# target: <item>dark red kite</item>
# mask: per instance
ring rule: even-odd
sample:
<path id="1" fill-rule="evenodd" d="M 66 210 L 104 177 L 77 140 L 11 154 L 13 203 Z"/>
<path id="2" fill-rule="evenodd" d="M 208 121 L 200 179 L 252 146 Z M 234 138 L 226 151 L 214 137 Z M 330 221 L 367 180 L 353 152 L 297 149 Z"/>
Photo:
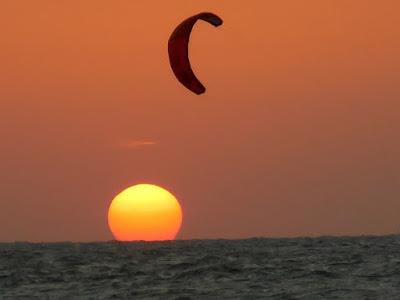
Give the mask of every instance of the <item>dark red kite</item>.
<path id="1" fill-rule="evenodd" d="M 213 13 L 204 12 L 191 17 L 182 22 L 173 32 L 169 40 L 168 47 L 170 63 L 172 70 L 179 81 L 187 88 L 198 95 L 204 93 L 206 89 L 194 74 L 190 64 L 189 58 L 188 47 L 191 32 L 194 25 L 198 20 L 202 20 L 208 22 L 216 27 L 222 25 L 223 20 Z"/>

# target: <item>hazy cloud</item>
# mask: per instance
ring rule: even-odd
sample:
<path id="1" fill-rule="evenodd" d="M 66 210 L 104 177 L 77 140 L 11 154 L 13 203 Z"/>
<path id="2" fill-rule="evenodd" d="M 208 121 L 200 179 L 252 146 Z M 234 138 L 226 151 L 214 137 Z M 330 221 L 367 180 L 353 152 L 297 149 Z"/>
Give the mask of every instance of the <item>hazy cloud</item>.
<path id="1" fill-rule="evenodd" d="M 155 145 L 156 143 L 155 141 L 149 140 L 128 140 L 130 141 L 121 142 L 119 145 L 120 148 L 135 149 L 140 147 L 151 146 Z"/>

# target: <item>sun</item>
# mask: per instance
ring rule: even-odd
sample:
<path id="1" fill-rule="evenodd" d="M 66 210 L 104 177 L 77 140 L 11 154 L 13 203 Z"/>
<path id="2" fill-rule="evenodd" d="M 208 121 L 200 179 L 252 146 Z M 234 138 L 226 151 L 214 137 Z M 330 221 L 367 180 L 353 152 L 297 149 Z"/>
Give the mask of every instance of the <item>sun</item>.
<path id="1" fill-rule="evenodd" d="M 138 184 L 124 190 L 113 199 L 108 210 L 108 221 L 109 227 L 115 239 L 119 241 L 151 241 L 174 240 L 182 224 L 182 209 L 177 199 L 168 191 L 158 186 L 149 184 Z"/>

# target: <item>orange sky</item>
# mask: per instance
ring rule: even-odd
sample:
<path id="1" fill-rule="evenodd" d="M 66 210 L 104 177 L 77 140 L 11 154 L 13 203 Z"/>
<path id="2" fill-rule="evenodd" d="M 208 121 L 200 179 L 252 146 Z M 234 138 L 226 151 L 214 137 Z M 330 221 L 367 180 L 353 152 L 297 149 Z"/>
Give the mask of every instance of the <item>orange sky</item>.
<path id="1" fill-rule="evenodd" d="M 112 236 L 107 227 L 107 208 L 114 196 L 128 186 L 142 182 L 159 184 L 174 192 L 183 206 L 184 219 L 180 238 L 235 238 L 255 236 L 284 236 L 338 234 L 378 234 L 399 232 L 400 190 L 400 25 L 399 16 L 400 4 L 397 0 L 369 1 L 342 0 L 320 1 L 238 1 L 234 0 L 172 1 L 89 0 L 85 1 L 26 1 L 3 0 L 0 6 L 0 139 L 0 241 L 110 240 Z M 215 28 L 205 23 L 198 23 L 192 36 L 191 58 L 194 69 L 208 90 L 204 96 L 193 95 L 176 81 L 168 64 L 167 43 L 170 33 L 183 19 L 202 11 L 212 11 L 225 20 L 223 27 Z"/>

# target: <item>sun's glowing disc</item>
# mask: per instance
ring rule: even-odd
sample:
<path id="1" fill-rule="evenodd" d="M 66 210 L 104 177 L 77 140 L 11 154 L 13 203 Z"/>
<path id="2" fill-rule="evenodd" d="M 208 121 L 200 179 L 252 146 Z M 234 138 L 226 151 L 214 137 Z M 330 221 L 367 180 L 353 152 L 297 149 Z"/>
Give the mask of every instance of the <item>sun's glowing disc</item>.
<path id="1" fill-rule="evenodd" d="M 113 200 L 109 208 L 108 215 L 108 221 L 109 227 L 116 240 L 123 241 L 136 241 L 141 240 L 145 241 L 166 240 L 173 240 L 179 231 L 182 221 L 182 210 L 178 201 L 170 192 L 160 187 L 149 184 L 139 184 L 126 189 L 116 196 Z"/>

